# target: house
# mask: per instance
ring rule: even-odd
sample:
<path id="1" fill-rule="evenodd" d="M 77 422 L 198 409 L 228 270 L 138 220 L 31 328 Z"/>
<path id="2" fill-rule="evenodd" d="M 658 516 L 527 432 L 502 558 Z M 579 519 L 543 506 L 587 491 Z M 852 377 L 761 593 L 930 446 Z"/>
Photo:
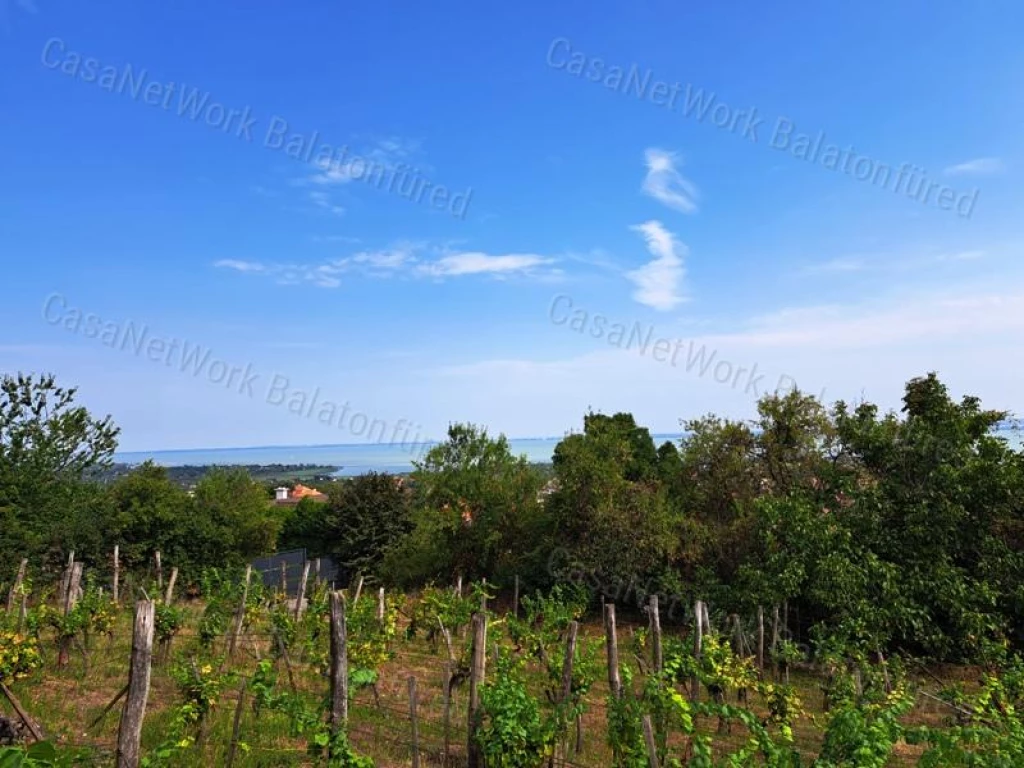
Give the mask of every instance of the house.
<path id="1" fill-rule="evenodd" d="M 303 498 L 309 498 L 318 502 L 326 502 L 328 498 L 326 495 L 313 488 L 308 487 L 301 484 L 297 484 L 291 489 L 283 486 L 275 489 L 275 504 L 280 505 L 294 505 L 299 503 Z"/>

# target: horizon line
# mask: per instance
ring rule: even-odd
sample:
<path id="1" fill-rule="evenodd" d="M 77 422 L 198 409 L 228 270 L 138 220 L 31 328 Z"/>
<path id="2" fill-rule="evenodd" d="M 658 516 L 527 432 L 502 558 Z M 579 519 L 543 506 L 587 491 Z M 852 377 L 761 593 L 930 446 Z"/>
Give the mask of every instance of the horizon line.
<path id="1" fill-rule="evenodd" d="M 129 454 L 186 453 L 204 451 L 236 451 L 274 449 L 318 448 L 359 447 L 379 446 L 406 449 L 424 445 L 434 445 L 442 443 L 436 439 L 425 439 L 418 442 L 409 442 L 405 443 L 393 442 L 328 443 L 298 444 L 279 444 L 240 446 L 154 449 L 128 450 L 115 450 L 114 456 Z M 557 436 L 505 437 L 509 442 L 518 441 L 551 441 L 564 439 L 567 435 Z M 672 433 L 651 433 L 651 438 L 666 437 L 681 437 L 686 432 Z"/>

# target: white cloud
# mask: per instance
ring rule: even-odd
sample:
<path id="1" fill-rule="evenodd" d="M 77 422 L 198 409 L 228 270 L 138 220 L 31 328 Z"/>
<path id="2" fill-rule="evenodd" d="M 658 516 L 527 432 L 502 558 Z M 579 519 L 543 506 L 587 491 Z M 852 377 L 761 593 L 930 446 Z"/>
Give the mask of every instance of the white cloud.
<path id="1" fill-rule="evenodd" d="M 645 162 L 647 173 L 642 186 L 643 192 L 669 207 L 684 213 L 694 213 L 697 209 L 698 192 L 696 186 L 682 176 L 675 167 L 677 157 L 674 153 L 655 148 L 650 148 L 645 151 Z"/>
<path id="2" fill-rule="evenodd" d="M 944 169 L 944 173 L 948 175 L 985 175 L 999 173 L 1006 169 L 1003 161 L 999 158 L 989 158 L 979 158 L 950 166 Z"/>
<path id="3" fill-rule="evenodd" d="M 558 276 L 561 272 L 554 268 L 555 259 L 533 254 L 492 255 L 481 252 L 449 253 L 423 243 L 400 241 L 384 249 L 360 251 L 350 256 L 334 258 L 318 263 L 262 263 L 222 260 L 213 265 L 243 272 L 259 272 L 283 284 L 310 283 L 319 287 L 334 288 L 342 284 L 339 275 L 350 273 L 372 278 L 385 278 L 398 275 L 425 278 L 438 278 L 486 275 L 501 277 L 516 275 L 547 279 Z M 441 253 L 440 257 L 431 259 L 429 255 Z"/>
<path id="4" fill-rule="evenodd" d="M 309 194 L 310 200 L 316 205 L 334 215 L 343 215 L 345 212 L 345 208 L 334 204 L 331 200 L 329 195 L 325 192 L 319 191 L 311 191 Z"/>
<path id="5" fill-rule="evenodd" d="M 361 252 L 352 257 L 353 262 L 384 269 L 396 269 L 415 259 L 415 247 L 410 245 L 402 245 L 390 249 L 378 251 L 367 251 Z"/>
<path id="6" fill-rule="evenodd" d="M 490 255 L 482 252 L 465 252 L 445 256 L 431 263 L 422 265 L 421 271 L 432 276 L 456 276 L 481 274 L 504 275 L 519 273 L 529 273 L 539 267 L 552 263 L 552 259 L 533 254 Z"/>
<path id="7" fill-rule="evenodd" d="M 400 161 L 413 155 L 418 149 L 418 142 L 402 139 L 397 136 L 378 140 L 368 148 L 357 153 L 347 152 L 347 146 L 334 152 L 330 158 L 324 158 L 312 163 L 318 171 L 300 181 L 323 185 L 345 184 L 353 180 L 372 180 L 379 183 L 383 173 L 390 168 L 396 168 Z"/>
<path id="8" fill-rule="evenodd" d="M 683 262 L 688 249 L 681 243 L 656 220 L 630 227 L 644 236 L 648 249 L 656 258 L 640 268 L 627 273 L 627 278 L 637 285 L 632 297 L 640 303 L 659 310 L 670 310 L 686 300 L 681 292 L 685 272 Z"/>
<path id="9" fill-rule="evenodd" d="M 229 259 L 223 259 L 214 263 L 214 267 L 231 269 L 242 272 L 261 272 L 267 269 L 265 265 L 257 262 Z"/>

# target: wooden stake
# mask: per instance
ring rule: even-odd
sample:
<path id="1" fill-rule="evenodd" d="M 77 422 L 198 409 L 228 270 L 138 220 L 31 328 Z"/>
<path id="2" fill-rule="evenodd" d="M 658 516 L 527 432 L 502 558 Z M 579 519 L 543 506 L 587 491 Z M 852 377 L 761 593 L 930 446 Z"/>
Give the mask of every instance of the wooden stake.
<path id="1" fill-rule="evenodd" d="M 291 690 L 294 695 L 297 691 L 289 655 L 283 640 L 279 633 L 275 630 L 273 634 L 279 650 L 281 657 L 284 661 Z"/>
<path id="2" fill-rule="evenodd" d="M 418 734 L 417 705 L 417 699 L 416 680 L 414 676 L 410 676 L 408 680 L 410 717 L 411 721 L 412 753 L 412 768 L 420 768 Z"/>
<path id="3" fill-rule="evenodd" d="M 570 699 L 571 691 L 572 677 L 577 639 L 579 625 L 577 621 L 572 621 L 569 626 L 566 641 L 566 646 L 562 672 L 561 689 L 561 702 L 564 703 Z"/>
<path id="4" fill-rule="evenodd" d="M 77 562 L 71 565 L 69 569 L 70 573 L 68 579 L 67 588 L 63 610 L 65 617 L 73 610 L 79 599 L 83 569 L 83 563 Z"/>
<path id="5" fill-rule="evenodd" d="M 695 602 L 694 616 L 695 622 L 694 626 L 695 630 L 694 637 L 694 658 L 699 662 L 702 653 L 703 625 L 703 603 L 700 599 Z M 698 674 L 694 674 L 691 681 L 691 701 L 698 701 L 700 696 L 700 682 Z"/>
<path id="6" fill-rule="evenodd" d="M 757 612 L 757 667 L 762 674 L 764 670 L 765 652 L 765 638 L 764 615 L 763 607 L 759 606 Z"/>
<path id="7" fill-rule="evenodd" d="M 138 768 L 140 755 L 141 733 L 149 690 L 155 618 L 155 603 L 150 600 L 142 600 L 137 602 L 134 622 L 128 694 L 123 708 L 117 743 L 117 768 Z"/>
<path id="8" fill-rule="evenodd" d="M 578 631 L 579 626 L 577 621 L 572 621 L 569 626 L 566 641 L 565 656 L 564 654 L 559 704 L 564 707 L 570 701 L 572 693 L 572 679 Z M 548 764 L 550 768 L 554 765 L 555 753 L 553 748 Z M 559 734 L 559 740 L 564 736 L 567 742 L 568 734 Z M 566 743 L 563 752 L 563 756 L 569 749 Z"/>
<path id="9" fill-rule="evenodd" d="M 283 600 L 287 598 L 287 562 L 283 559 L 280 563 L 280 589 Z"/>
<path id="10" fill-rule="evenodd" d="M 515 574 L 514 581 L 513 603 L 512 610 L 514 618 L 518 618 L 519 606 L 520 583 L 518 575 Z"/>
<path id="11" fill-rule="evenodd" d="M 378 591 L 377 614 L 377 621 L 381 626 L 383 628 L 385 617 L 385 592 L 383 587 L 380 587 Z"/>
<path id="12" fill-rule="evenodd" d="M 74 551 L 70 551 L 69 558 L 67 566 L 63 573 L 58 593 L 58 609 L 64 612 L 67 601 L 68 588 L 74 563 Z"/>
<path id="13" fill-rule="evenodd" d="M 442 765 L 447 766 L 449 761 L 450 747 L 450 723 L 451 701 L 451 679 L 453 662 L 450 660 L 445 662 L 444 666 L 443 689 L 443 736 L 444 740 L 443 757 Z"/>
<path id="14" fill-rule="evenodd" d="M 470 686 L 469 695 L 467 750 L 468 759 L 467 768 L 483 768 L 483 758 L 477 736 L 482 714 L 481 710 L 480 691 L 484 683 L 486 660 L 486 640 L 487 620 L 486 613 L 475 613 L 472 620 L 473 634 L 471 654 Z"/>
<path id="15" fill-rule="evenodd" d="M 163 577 L 161 561 L 161 554 L 158 549 L 155 553 L 155 563 L 158 586 L 158 590 L 163 590 Z"/>
<path id="16" fill-rule="evenodd" d="M 610 693 L 617 698 L 622 698 L 622 687 L 619 669 L 615 607 L 614 603 L 605 603 L 604 608 L 604 619 L 606 638 L 606 652 L 608 663 L 608 676 Z"/>
<path id="17" fill-rule="evenodd" d="M 440 616 L 438 616 L 438 620 L 443 638 L 446 645 L 449 661 L 454 662 L 455 658 L 454 656 L 451 635 L 448 629 L 446 628 L 441 620 Z"/>
<path id="18" fill-rule="evenodd" d="M 246 692 L 246 679 L 243 677 L 239 688 L 238 701 L 235 711 L 232 729 L 232 734 L 226 761 L 226 768 L 232 768 L 239 740 L 239 734 L 242 715 Z"/>
<path id="19" fill-rule="evenodd" d="M 303 612 L 303 607 L 310 568 L 310 562 L 306 561 L 303 568 L 296 599 L 295 616 L 296 622 L 301 619 Z"/>
<path id="20" fill-rule="evenodd" d="M 126 684 L 105 707 L 99 715 L 91 722 L 86 730 L 90 730 L 96 726 L 117 703 L 122 698 L 128 693 L 129 685 Z"/>
<path id="21" fill-rule="evenodd" d="M 178 574 L 178 568 L 173 566 L 168 582 L 164 601 L 165 605 L 169 606 L 172 604 L 173 600 L 174 589 Z"/>
<path id="22" fill-rule="evenodd" d="M 779 639 L 780 619 L 779 605 L 773 606 L 773 614 L 772 635 L 771 639 L 770 652 L 772 663 L 773 672 L 777 680 L 778 665 L 777 664 L 777 647 Z"/>
<path id="23" fill-rule="evenodd" d="M 663 668 L 663 662 L 662 639 L 659 606 L 659 599 L 657 594 L 652 594 L 649 599 L 649 609 L 651 624 L 652 645 L 654 669 L 656 673 L 660 674 Z"/>
<path id="24" fill-rule="evenodd" d="M 332 590 L 330 596 L 330 618 L 331 624 L 330 647 L 330 679 L 331 701 L 330 723 L 332 734 L 336 734 L 347 726 L 348 714 L 348 673 L 346 617 L 344 596 L 340 592 Z"/>
<path id="25" fill-rule="evenodd" d="M 651 714 L 644 714 L 642 722 L 645 741 L 648 754 L 648 758 L 649 768 L 659 768 L 659 764 L 655 742 Z"/>
<path id="26" fill-rule="evenodd" d="M 115 605 L 119 604 L 119 588 L 120 572 L 119 549 L 119 545 L 115 545 L 113 553 L 113 573 L 112 594 Z"/>
<path id="27" fill-rule="evenodd" d="M 15 599 L 23 583 L 26 572 L 28 560 L 24 557 L 21 561 L 15 580 L 9 592 L 7 600 L 6 611 L 9 615 L 13 611 L 15 603 Z"/>
<path id="28" fill-rule="evenodd" d="M 355 593 L 353 599 L 353 606 L 358 602 L 364 583 L 364 575 L 359 575 L 357 583 Z"/>
<path id="29" fill-rule="evenodd" d="M 44 737 L 40 727 L 33 720 L 24 709 L 20 702 L 10 689 L 4 684 L 0 682 L 0 689 L 33 737 L 37 741 L 42 741 Z"/>
<path id="30" fill-rule="evenodd" d="M 250 580 L 251 576 L 251 564 L 246 569 L 242 598 L 236 614 L 232 633 L 229 640 L 228 656 L 232 657 L 236 650 L 238 638 L 241 634 L 244 625 Z"/>

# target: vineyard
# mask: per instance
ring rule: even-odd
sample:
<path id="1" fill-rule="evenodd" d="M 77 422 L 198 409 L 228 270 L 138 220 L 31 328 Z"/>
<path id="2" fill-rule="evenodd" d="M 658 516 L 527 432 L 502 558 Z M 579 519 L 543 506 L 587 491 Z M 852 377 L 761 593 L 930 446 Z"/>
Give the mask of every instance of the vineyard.
<path id="1" fill-rule="evenodd" d="M 642 620 L 618 620 L 612 603 L 603 607 L 603 622 L 585 622 L 588 598 L 577 588 L 557 587 L 548 595 L 518 596 L 518 584 L 502 590 L 485 583 L 426 589 L 411 597 L 358 582 L 335 592 L 306 563 L 297 598 L 257 573 L 204 572 L 196 598 L 175 599 L 177 571 L 122 585 L 118 574 L 85 573 L 72 557 L 58 584 L 35 585 L 22 574 L 10 589 L 0 637 L 0 686 L 9 712 L 0 723 L 1 766 L 289 766 L 744 766 L 1022 765 L 1024 734 L 1018 711 L 1024 694 L 1024 665 L 1007 657 L 985 669 L 934 671 L 877 655 L 868 659 L 836 649 L 807 649 L 789 632 L 786 608 L 760 611 L 754 617 L 723 616 L 699 601 L 685 626 L 663 627 L 655 596 Z"/>

